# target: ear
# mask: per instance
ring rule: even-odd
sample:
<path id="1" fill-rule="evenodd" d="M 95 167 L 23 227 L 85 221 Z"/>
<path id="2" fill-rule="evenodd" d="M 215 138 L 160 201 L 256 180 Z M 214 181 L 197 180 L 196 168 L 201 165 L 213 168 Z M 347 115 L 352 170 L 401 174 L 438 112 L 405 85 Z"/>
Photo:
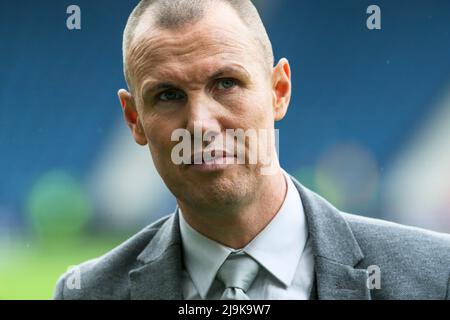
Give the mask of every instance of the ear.
<path id="1" fill-rule="evenodd" d="M 147 139 L 144 133 L 141 121 L 140 121 L 133 96 L 127 91 L 121 88 L 118 92 L 118 96 L 121 104 L 124 116 L 124 119 L 130 129 L 135 140 L 138 144 L 143 146 L 147 144 Z"/>
<path id="2" fill-rule="evenodd" d="M 272 84 L 273 100 L 274 116 L 276 122 L 284 118 L 288 108 L 291 96 L 291 72 L 288 60 L 283 57 L 274 68 L 272 75 Z"/>

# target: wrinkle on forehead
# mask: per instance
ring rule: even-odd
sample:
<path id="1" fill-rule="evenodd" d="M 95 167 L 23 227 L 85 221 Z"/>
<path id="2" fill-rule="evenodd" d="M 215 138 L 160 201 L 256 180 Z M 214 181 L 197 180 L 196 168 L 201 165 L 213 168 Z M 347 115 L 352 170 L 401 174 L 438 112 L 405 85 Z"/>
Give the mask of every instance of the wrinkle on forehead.
<path id="1" fill-rule="evenodd" d="M 221 62 L 230 61 L 240 62 L 245 65 L 254 55 L 249 54 L 248 43 L 237 41 L 230 41 L 224 37 L 217 37 L 213 40 L 205 39 L 201 36 L 194 35 L 191 37 L 182 37 L 176 36 L 172 38 L 166 37 L 150 37 L 140 42 L 135 46 L 130 54 L 130 58 L 129 67 L 133 74 L 136 82 L 142 81 L 145 76 L 161 69 L 169 69 L 178 70 L 177 66 L 188 68 L 198 63 L 200 65 L 205 64 L 205 68 Z"/>
<path id="2" fill-rule="evenodd" d="M 163 67 L 167 64 L 173 66 L 179 65 L 192 64 L 196 61 L 233 58 L 237 61 L 244 63 L 248 60 L 254 60 L 261 56 L 256 49 L 255 40 L 250 33 L 247 27 L 241 22 L 240 18 L 235 15 L 225 23 L 223 18 L 214 18 L 214 14 L 197 22 L 188 24 L 176 29 L 164 29 L 147 25 L 146 29 L 140 26 L 127 55 L 127 62 L 129 73 L 133 75 L 134 88 L 145 76 Z M 225 25 L 221 26 L 222 21 Z"/>

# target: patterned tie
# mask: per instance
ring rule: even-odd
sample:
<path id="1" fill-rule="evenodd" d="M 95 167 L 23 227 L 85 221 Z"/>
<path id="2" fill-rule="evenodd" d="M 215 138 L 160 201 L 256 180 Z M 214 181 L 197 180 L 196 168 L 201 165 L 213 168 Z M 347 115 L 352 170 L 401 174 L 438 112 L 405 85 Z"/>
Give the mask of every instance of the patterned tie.
<path id="1" fill-rule="evenodd" d="M 259 267 L 258 263 L 254 261 L 251 257 L 243 253 L 233 254 L 232 252 L 217 272 L 217 278 L 225 285 L 225 289 L 220 299 L 223 300 L 250 300 L 246 293 L 249 288 L 256 277 L 258 273 Z"/>

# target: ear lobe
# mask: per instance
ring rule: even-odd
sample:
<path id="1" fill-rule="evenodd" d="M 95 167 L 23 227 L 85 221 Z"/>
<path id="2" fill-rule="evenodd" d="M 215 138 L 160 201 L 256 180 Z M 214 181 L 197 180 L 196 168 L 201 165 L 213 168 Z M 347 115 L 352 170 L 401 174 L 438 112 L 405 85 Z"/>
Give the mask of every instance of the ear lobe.
<path id="1" fill-rule="evenodd" d="M 118 93 L 119 98 L 122 108 L 124 116 L 124 119 L 129 127 L 136 142 L 140 145 L 146 145 L 147 141 L 142 125 L 139 119 L 133 96 L 130 93 L 123 89 L 121 89 Z"/>
<path id="2" fill-rule="evenodd" d="M 138 120 L 136 120 L 136 125 L 135 125 L 133 130 L 132 131 L 134 138 L 136 142 L 137 143 L 142 146 L 145 146 L 147 143 L 147 139 L 146 137 L 140 121 Z"/>
<path id="3" fill-rule="evenodd" d="M 291 94 L 291 72 L 289 62 L 283 57 L 275 67 L 273 73 L 273 80 L 274 116 L 276 121 L 283 119 L 287 111 L 289 105 Z"/>

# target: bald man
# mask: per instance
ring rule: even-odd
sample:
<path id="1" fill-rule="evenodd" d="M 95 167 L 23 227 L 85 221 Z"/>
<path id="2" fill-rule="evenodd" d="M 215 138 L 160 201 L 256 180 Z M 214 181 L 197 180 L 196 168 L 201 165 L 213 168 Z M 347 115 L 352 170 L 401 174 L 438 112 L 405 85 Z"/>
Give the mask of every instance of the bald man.
<path id="1" fill-rule="evenodd" d="M 55 291 L 55 299 L 217 299 L 241 300 L 256 299 L 449 299 L 450 236 L 340 212 L 325 200 L 304 187 L 279 166 L 275 145 L 257 135 L 255 140 L 233 135 L 236 131 L 265 133 L 274 138 L 274 123 L 285 117 L 291 96 L 291 73 L 288 61 L 283 58 L 275 64 L 270 41 L 256 9 L 249 0 L 142 0 L 132 13 L 125 28 L 123 44 L 124 70 L 128 88 L 118 93 L 125 120 L 136 143 L 143 146 L 148 145 L 156 169 L 178 202 L 175 212 L 148 226 L 124 243 L 99 258 L 84 263 L 61 277 Z M 190 145 L 183 150 L 182 162 L 179 156 L 179 138 L 187 136 Z M 266 150 L 265 157 L 252 157 L 261 149 Z M 78 287 L 71 283 L 76 275 L 79 279 Z M 222 137 L 228 143 L 219 143 Z"/>

